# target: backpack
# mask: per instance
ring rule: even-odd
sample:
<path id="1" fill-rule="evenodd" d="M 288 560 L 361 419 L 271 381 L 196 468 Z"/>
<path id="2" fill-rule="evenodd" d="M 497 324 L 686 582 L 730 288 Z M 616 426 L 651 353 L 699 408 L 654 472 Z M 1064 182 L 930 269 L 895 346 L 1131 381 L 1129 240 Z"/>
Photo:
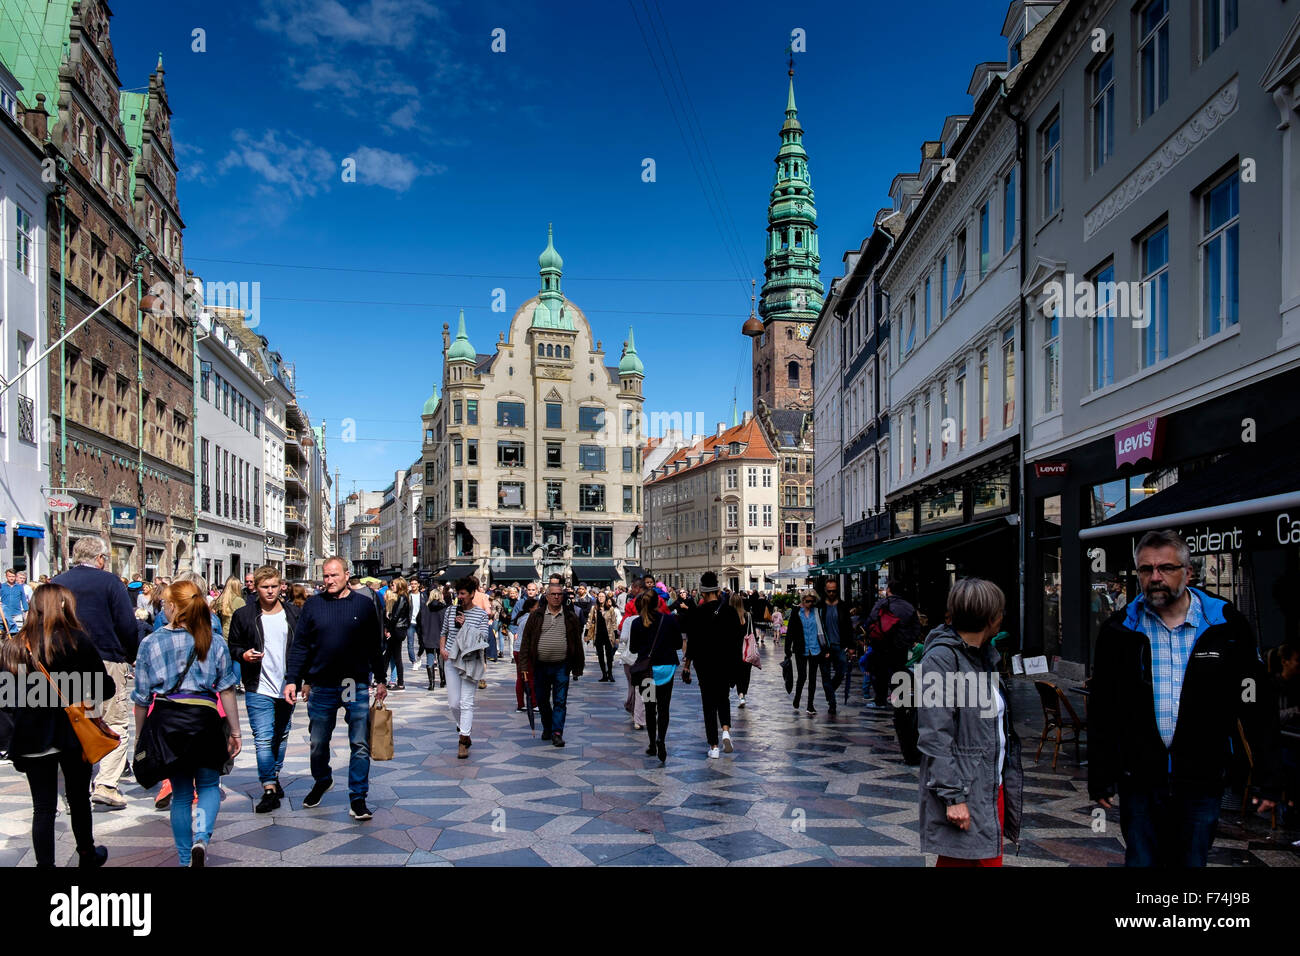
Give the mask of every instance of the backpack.
<path id="1" fill-rule="evenodd" d="M 888 605 L 881 608 L 879 615 L 869 623 L 867 632 L 870 643 L 876 645 L 883 643 L 886 637 L 900 622 L 900 618 L 891 612 Z"/>

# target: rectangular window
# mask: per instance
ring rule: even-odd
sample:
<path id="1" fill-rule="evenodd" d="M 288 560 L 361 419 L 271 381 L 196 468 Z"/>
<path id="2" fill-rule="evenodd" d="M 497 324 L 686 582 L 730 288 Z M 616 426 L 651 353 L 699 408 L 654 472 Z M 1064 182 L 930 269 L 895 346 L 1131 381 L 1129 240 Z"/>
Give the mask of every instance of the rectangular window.
<path id="1" fill-rule="evenodd" d="M 603 527 L 598 526 L 593 529 L 594 544 L 593 549 L 593 557 L 613 557 L 613 528 L 607 526 Z"/>
<path id="2" fill-rule="evenodd" d="M 548 402 L 545 407 L 546 409 L 546 423 L 545 427 L 549 429 L 557 429 L 562 428 L 562 404 Z"/>
<path id="3" fill-rule="evenodd" d="M 601 484 L 579 484 L 579 510 L 585 512 L 603 512 L 605 508 L 605 486 Z"/>
<path id="4" fill-rule="evenodd" d="M 1091 107 L 1092 165 L 1093 171 L 1099 170 L 1115 151 L 1115 95 L 1114 54 L 1108 54 L 1091 73 Z"/>
<path id="5" fill-rule="evenodd" d="M 15 255 L 14 264 L 16 269 L 23 275 L 29 278 L 33 278 L 33 251 L 34 247 L 32 218 L 26 210 L 15 204 Z"/>
<path id="6" fill-rule="evenodd" d="M 563 468 L 563 444 L 560 442 L 547 442 L 546 451 L 546 468 Z"/>
<path id="7" fill-rule="evenodd" d="M 758 505 L 754 504 L 749 504 L 747 511 L 747 526 L 750 528 L 754 528 L 758 527 Z"/>
<path id="8" fill-rule="evenodd" d="M 635 435 L 637 424 L 634 409 L 623 408 L 623 431 L 624 435 L 632 436 Z"/>
<path id="9" fill-rule="evenodd" d="M 579 450 L 579 470 L 588 471 L 605 471 L 605 450 L 603 446 L 595 445 L 580 445 Z"/>
<path id="10" fill-rule="evenodd" d="M 909 418 L 910 432 L 911 458 L 911 468 L 914 472 L 917 466 L 918 450 L 918 425 L 917 412 L 914 405 Z"/>
<path id="11" fill-rule="evenodd" d="M 523 402 L 497 401 L 497 427 L 521 428 L 525 426 L 525 406 Z"/>
<path id="12" fill-rule="evenodd" d="M 452 463 L 454 467 L 461 467 L 463 464 L 463 444 L 461 439 L 452 439 Z"/>
<path id="13" fill-rule="evenodd" d="M 479 505 L 478 498 L 478 480 L 469 480 L 466 482 L 467 488 L 467 508 L 472 509 L 477 509 Z"/>
<path id="14" fill-rule="evenodd" d="M 436 517 L 436 500 L 433 498 L 424 498 L 424 521 L 433 521 Z"/>
<path id="15" fill-rule="evenodd" d="M 1167 99 L 1169 87 L 1170 25 L 1169 0 L 1151 0 L 1139 15 L 1139 98 L 1142 120 L 1148 119 Z"/>
<path id="16" fill-rule="evenodd" d="M 1097 289 L 1096 302 L 1097 310 L 1092 322 L 1092 379 L 1093 391 L 1104 388 L 1114 383 L 1114 342 L 1116 314 L 1114 268 L 1112 263 L 1096 273 L 1094 280 Z"/>
<path id="17" fill-rule="evenodd" d="M 597 407 L 580 407 L 578 430 L 586 432 L 598 432 L 603 430 L 605 425 L 605 409 Z"/>
<path id="18" fill-rule="evenodd" d="M 731 490 L 738 488 L 738 468 L 726 468 L 726 474 L 725 485 L 726 489 Z"/>
<path id="19" fill-rule="evenodd" d="M 623 472 L 630 472 L 634 471 L 634 449 L 630 446 L 625 446 L 622 453 L 623 467 Z"/>
<path id="20" fill-rule="evenodd" d="M 466 399 L 466 424 L 472 426 L 478 426 L 478 400 L 474 399 Z"/>
<path id="21" fill-rule="evenodd" d="M 1141 367 L 1148 367 L 1168 356 L 1168 319 L 1169 247 L 1168 226 L 1163 226 L 1141 242 L 1141 261 L 1143 272 L 1144 321 L 1148 323 L 1141 331 Z"/>
<path id="22" fill-rule="evenodd" d="M 497 441 L 498 450 L 497 461 L 498 466 L 509 468 L 525 466 L 525 443 L 518 441 Z"/>
<path id="23" fill-rule="evenodd" d="M 727 530 L 738 530 L 738 520 L 739 506 L 736 504 L 728 504 L 726 507 L 726 512 Z"/>
<path id="24" fill-rule="evenodd" d="M 547 481 L 547 505 L 548 510 L 563 510 L 562 499 L 563 483 L 556 481 Z"/>
<path id="25" fill-rule="evenodd" d="M 464 499 L 463 482 L 458 480 L 453 482 L 454 498 L 454 507 L 457 509 L 464 509 Z"/>
<path id="26" fill-rule="evenodd" d="M 794 548 L 798 546 L 799 530 L 799 522 L 784 522 L 784 544 L 786 548 Z"/>
<path id="27" fill-rule="evenodd" d="M 573 557 L 592 557 L 592 530 L 590 526 L 578 526 L 573 529 Z"/>
<path id="28" fill-rule="evenodd" d="M 1202 268 L 1202 305 L 1204 334 L 1209 337 L 1239 322 L 1239 208 L 1238 175 L 1235 170 L 1230 176 L 1209 190 L 1202 198 L 1203 237 L 1200 246 L 1200 256 Z"/>
<path id="29" fill-rule="evenodd" d="M 478 447 L 479 443 L 477 439 L 466 439 L 466 465 L 473 467 L 479 465 L 478 452 Z"/>
<path id="30" fill-rule="evenodd" d="M 954 282 L 951 300 L 955 305 L 964 293 L 964 281 L 967 265 L 967 235 L 964 229 L 958 233 L 956 240 L 956 254 L 955 261 L 957 272 Z"/>
<path id="31" fill-rule="evenodd" d="M 533 529 L 531 525 L 515 525 L 512 529 L 512 553 L 516 556 L 524 556 L 529 554 L 528 549 L 533 545 Z"/>
<path id="32" fill-rule="evenodd" d="M 511 525 L 491 525 L 489 537 L 490 543 L 490 552 L 493 556 L 510 555 Z"/>
<path id="33" fill-rule="evenodd" d="M 814 538 L 814 522 L 807 522 L 805 525 L 805 547 L 812 547 Z"/>
<path id="34" fill-rule="evenodd" d="M 988 349 L 981 349 L 979 355 L 979 413 L 980 417 L 979 434 L 979 440 L 987 438 L 989 419 L 989 382 Z"/>
<path id="35" fill-rule="evenodd" d="M 502 481 L 498 483 L 498 509 L 523 509 L 525 505 L 524 482 Z"/>
<path id="36" fill-rule="evenodd" d="M 948 257 L 945 255 L 940 262 L 939 293 L 940 297 L 939 308 L 939 318 L 941 323 L 946 317 L 948 306 Z"/>
<path id="37" fill-rule="evenodd" d="M 959 431 L 958 438 L 959 449 L 964 449 L 967 432 L 967 410 L 966 387 L 966 375 L 964 364 L 956 376 L 956 388 L 958 408 L 957 423 Z"/>
<path id="38" fill-rule="evenodd" d="M 1058 315 L 1044 315 L 1043 371 L 1044 383 L 1043 411 L 1052 412 L 1059 408 L 1060 394 L 1060 320 Z"/>
<path id="39" fill-rule="evenodd" d="M 463 424 L 463 402 L 458 399 L 452 401 L 452 425 L 458 425 Z"/>
<path id="40" fill-rule="evenodd" d="M 990 203 L 986 200 L 981 207 L 979 215 L 979 272 L 981 279 L 987 274 L 990 262 Z"/>
<path id="41" fill-rule="evenodd" d="M 1004 330 L 1002 338 L 1002 345 L 1004 376 L 1004 388 L 1003 429 L 1010 429 L 1015 413 L 1016 365 L 1016 354 L 1015 327 Z"/>
<path id="42" fill-rule="evenodd" d="M 758 488 L 758 469 L 755 467 L 748 467 L 746 471 L 747 487 L 752 488 Z"/>
<path id="43" fill-rule="evenodd" d="M 773 505 L 763 505 L 763 527 L 770 528 L 773 526 Z"/>
<path id="44" fill-rule="evenodd" d="M 1203 57 L 1213 53 L 1236 28 L 1238 23 L 1238 0 L 1201 0 L 1202 28 L 1202 43 Z"/>
<path id="45" fill-rule="evenodd" d="M 1009 253 L 1015 242 L 1017 231 L 1017 203 L 1016 180 L 1016 169 L 1013 165 L 1002 181 L 1003 199 L 1003 253 Z"/>
<path id="46" fill-rule="evenodd" d="M 924 286 L 924 331 L 926 336 L 930 335 L 932 322 L 931 307 L 931 279 L 927 276 Z"/>
<path id="47" fill-rule="evenodd" d="M 928 466 L 931 462 L 931 451 L 932 445 L 930 432 L 931 430 L 931 402 L 928 390 L 924 402 L 922 424 L 921 440 L 925 450 L 925 464 Z"/>
<path id="48" fill-rule="evenodd" d="M 906 334 L 906 339 L 903 354 L 905 356 L 910 354 L 914 347 L 917 316 L 917 306 L 916 295 L 914 294 L 909 297 L 909 310 Z"/>
<path id="49" fill-rule="evenodd" d="M 1039 139 L 1041 162 L 1041 178 L 1043 190 L 1041 200 L 1042 218 L 1047 219 L 1057 212 L 1061 203 L 1061 161 L 1060 118 L 1057 114 L 1040 130 Z"/>
<path id="50" fill-rule="evenodd" d="M 435 464 L 432 462 L 427 462 L 424 467 L 424 481 L 426 485 L 431 485 L 436 479 L 436 473 Z"/>
<path id="51" fill-rule="evenodd" d="M 623 509 L 624 513 L 634 513 L 634 498 L 632 486 L 622 485 L 623 505 Z"/>

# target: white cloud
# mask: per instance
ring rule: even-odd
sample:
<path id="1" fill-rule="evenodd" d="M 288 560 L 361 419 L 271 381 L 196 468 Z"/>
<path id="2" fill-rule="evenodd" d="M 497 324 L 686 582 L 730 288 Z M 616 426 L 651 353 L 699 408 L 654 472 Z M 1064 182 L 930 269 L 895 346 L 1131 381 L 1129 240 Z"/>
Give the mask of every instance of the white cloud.
<path id="1" fill-rule="evenodd" d="M 282 34 L 289 40 L 309 45 L 317 45 L 325 42 L 405 49 L 417 41 L 424 42 L 431 24 L 443 17 L 439 8 L 426 0 L 366 0 L 345 4 L 336 0 L 263 0 L 263 16 L 257 22 L 258 27 Z"/>
<path id="2" fill-rule="evenodd" d="M 356 161 L 358 183 L 377 186 L 399 192 L 405 192 L 421 175 L 434 175 L 445 172 L 446 167 L 436 164 L 418 165 L 406 156 L 380 149 L 360 145 L 351 155 Z"/>
<path id="3" fill-rule="evenodd" d="M 263 133 L 260 139 L 255 139 L 245 130 L 237 130 L 233 136 L 235 146 L 221 161 L 217 172 L 224 173 L 233 168 L 242 167 L 261 177 L 271 188 L 287 190 L 294 199 L 313 195 L 327 187 L 333 178 L 340 176 L 341 168 L 326 150 L 306 140 L 289 143 L 282 141 L 276 131 L 270 130 Z"/>

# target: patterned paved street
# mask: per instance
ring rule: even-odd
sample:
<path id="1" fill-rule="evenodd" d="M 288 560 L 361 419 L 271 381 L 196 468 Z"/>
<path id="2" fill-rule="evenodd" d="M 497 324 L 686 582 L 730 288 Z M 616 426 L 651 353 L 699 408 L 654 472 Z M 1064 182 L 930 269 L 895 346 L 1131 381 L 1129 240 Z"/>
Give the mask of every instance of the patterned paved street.
<path id="1" fill-rule="evenodd" d="M 763 670 L 755 672 L 748 708 L 733 711 L 736 753 L 708 761 L 697 684 L 675 686 L 666 768 L 644 754 L 645 732 L 634 732 L 622 708 L 626 685 L 602 683 L 593 659 L 583 679 L 570 687 L 567 746 L 561 750 L 530 735 L 526 716 L 515 712 L 512 664 L 488 665 L 489 690 L 479 692 L 470 760 L 456 760 L 456 738 L 441 689 L 427 693 L 422 675 L 394 696 L 397 759 L 372 764 L 370 797 L 375 819 L 360 824 L 347 816 L 345 738 L 341 721 L 335 740 L 335 787 L 314 811 L 300 808 L 309 787 L 305 710 L 299 707 L 283 779 L 288 798 L 281 810 L 264 816 L 252 812 L 260 792 L 245 719 L 246 751 L 223 782 L 223 804 L 209 855 L 211 865 L 760 865 L 860 865 L 921 866 L 931 862 L 917 848 L 916 772 L 901 762 L 887 714 L 863 706 L 857 693 L 832 724 L 823 711 L 815 719 L 796 715 L 780 683 L 779 659 L 768 646 Z M 1025 829 L 1019 854 L 1006 857 L 1007 866 L 1112 865 L 1123 862 L 1117 813 L 1112 813 L 1106 833 L 1093 833 L 1082 773 L 1065 750 L 1055 774 L 1046 755 L 1037 768 L 1027 747 Z M 95 814 L 96 839 L 110 848 L 109 866 L 176 866 L 167 813 L 153 811 L 151 797 L 126 778 L 127 809 Z M 1252 823 L 1249 834 L 1230 824 L 1225 825 L 1210 860 L 1215 865 L 1300 865 L 1289 836 Z M 30 800 L 25 780 L 6 763 L 0 769 L 0 866 L 30 866 Z M 59 863 L 71 863 L 75 853 L 65 816 L 57 824 Z M 1038 713 L 1021 707 L 1022 736 L 1037 735 Z"/>

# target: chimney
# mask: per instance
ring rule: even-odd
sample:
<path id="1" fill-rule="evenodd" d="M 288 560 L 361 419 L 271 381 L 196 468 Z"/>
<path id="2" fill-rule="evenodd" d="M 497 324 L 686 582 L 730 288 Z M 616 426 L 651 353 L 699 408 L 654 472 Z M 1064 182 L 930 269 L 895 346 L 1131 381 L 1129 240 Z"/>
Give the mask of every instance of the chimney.
<path id="1" fill-rule="evenodd" d="M 750 411 L 743 412 L 742 423 L 743 424 L 749 423 L 753 417 L 753 413 Z"/>
<path id="2" fill-rule="evenodd" d="M 716 436 L 721 437 L 727 429 L 726 423 L 719 421 L 716 426 Z"/>

